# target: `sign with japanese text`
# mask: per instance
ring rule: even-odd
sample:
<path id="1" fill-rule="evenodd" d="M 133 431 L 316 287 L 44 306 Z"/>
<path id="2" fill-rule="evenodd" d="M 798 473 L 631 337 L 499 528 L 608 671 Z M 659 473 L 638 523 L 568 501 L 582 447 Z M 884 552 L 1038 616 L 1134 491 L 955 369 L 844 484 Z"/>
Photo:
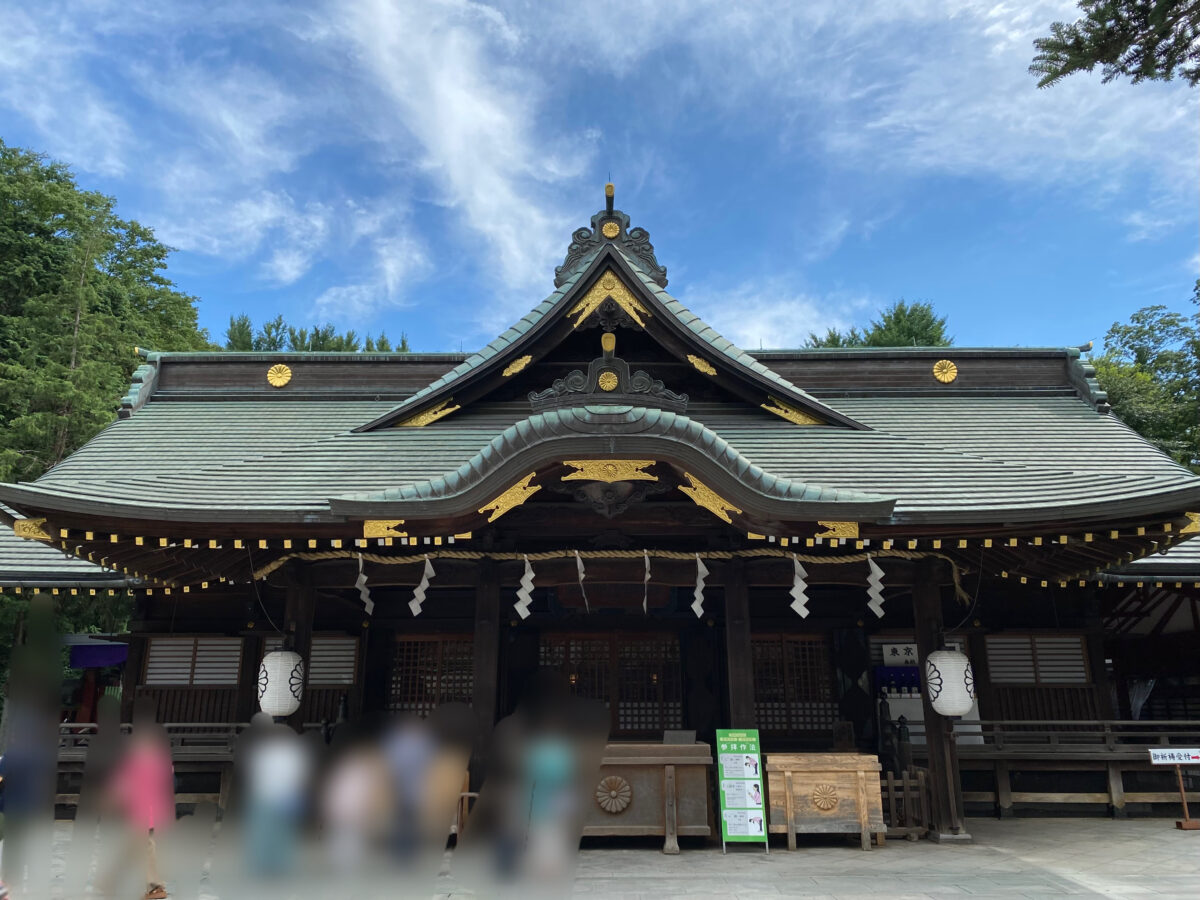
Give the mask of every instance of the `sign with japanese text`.
<path id="1" fill-rule="evenodd" d="M 882 645 L 884 666 L 918 666 L 917 644 L 913 643 L 885 643 Z"/>
<path id="2" fill-rule="evenodd" d="M 1200 765 L 1200 749 L 1194 748 L 1158 747 L 1149 749 L 1150 762 L 1155 765 Z"/>
<path id="3" fill-rule="evenodd" d="M 718 763 L 719 803 L 721 811 L 721 828 L 723 842 L 767 842 L 767 829 L 765 795 L 765 782 L 762 771 L 758 730 L 753 729 L 735 730 L 717 729 L 716 736 Z"/>

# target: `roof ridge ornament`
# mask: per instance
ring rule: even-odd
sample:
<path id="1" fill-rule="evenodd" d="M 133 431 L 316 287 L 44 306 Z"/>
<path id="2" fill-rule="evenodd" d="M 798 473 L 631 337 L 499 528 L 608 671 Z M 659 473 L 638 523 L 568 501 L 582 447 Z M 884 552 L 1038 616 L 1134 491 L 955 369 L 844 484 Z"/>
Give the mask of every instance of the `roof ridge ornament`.
<path id="1" fill-rule="evenodd" d="M 574 274 L 584 260 L 589 259 L 593 253 L 607 243 L 612 243 L 633 256 L 637 265 L 658 285 L 665 288 L 667 284 L 666 267 L 658 263 L 647 231 L 642 227 L 629 228 L 630 217 L 614 206 L 615 187 L 610 181 L 605 186 L 606 208 L 592 216 L 590 227 L 580 228 L 574 231 L 563 264 L 555 269 L 555 286 L 560 287 Z"/>

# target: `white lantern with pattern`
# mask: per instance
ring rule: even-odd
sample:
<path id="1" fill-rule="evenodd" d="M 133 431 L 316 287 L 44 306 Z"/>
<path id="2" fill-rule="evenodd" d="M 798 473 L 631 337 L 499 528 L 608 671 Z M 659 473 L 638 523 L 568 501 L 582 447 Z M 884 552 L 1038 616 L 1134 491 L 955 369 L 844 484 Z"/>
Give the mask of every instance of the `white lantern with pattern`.
<path id="1" fill-rule="evenodd" d="M 305 674 L 305 663 L 299 653 L 291 650 L 277 650 L 266 654 L 261 663 L 258 676 L 258 701 L 263 712 L 276 717 L 290 716 L 299 709 L 303 693 Z"/>
<path id="2" fill-rule="evenodd" d="M 925 684 L 931 704 L 936 713 L 945 716 L 963 716 L 969 713 L 975 703 L 975 690 L 973 670 L 969 659 L 962 651 L 943 649 L 929 654 L 925 662 Z"/>

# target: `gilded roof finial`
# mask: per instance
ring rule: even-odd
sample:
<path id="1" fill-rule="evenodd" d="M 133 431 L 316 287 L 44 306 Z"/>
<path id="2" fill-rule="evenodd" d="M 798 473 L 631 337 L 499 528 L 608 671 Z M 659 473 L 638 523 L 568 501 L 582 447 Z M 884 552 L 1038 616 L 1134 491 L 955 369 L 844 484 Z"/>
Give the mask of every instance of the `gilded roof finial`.
<path id="1" fill-rule="evenodd" d="M 605 186 L 606 208 L 607 213 L 611 215 L 614 209 L 614 200 L 615 188 L 613 182 L 608 182 Z"/>

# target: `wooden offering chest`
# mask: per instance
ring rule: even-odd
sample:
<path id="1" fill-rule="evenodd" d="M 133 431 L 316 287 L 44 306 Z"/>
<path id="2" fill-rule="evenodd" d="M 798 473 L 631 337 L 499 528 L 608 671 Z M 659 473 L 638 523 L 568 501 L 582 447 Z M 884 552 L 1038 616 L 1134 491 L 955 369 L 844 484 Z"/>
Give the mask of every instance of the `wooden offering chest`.
<path id="1" fill-rule="evenodd" d="M 607 744 L 592 801 L 586 805 L 583 834 L 587 836 L 619 836 L 664 835 L 663 853 L 679 853 L 678 836 L 710 836 L 710 827 L 708 767 L 714 764 L 710 746 L 702 742 L 678 745 L 634 742 Z"/>
<path id="2" fill-rule="evenodd" d="M 858 753 L 807 753 L 803 754 L 771 754 L 766 757 L 770 833 L 787 833 L 789 850 L 796 849 L 796 834 L 821 833 L 859 833 L 863 850 L 871 849 L 871 834 L 877 835 L 879 845 L 883 846 L 886 827 L 883 817 L 880 781 L 881 766 L 877 757 Z"/>

